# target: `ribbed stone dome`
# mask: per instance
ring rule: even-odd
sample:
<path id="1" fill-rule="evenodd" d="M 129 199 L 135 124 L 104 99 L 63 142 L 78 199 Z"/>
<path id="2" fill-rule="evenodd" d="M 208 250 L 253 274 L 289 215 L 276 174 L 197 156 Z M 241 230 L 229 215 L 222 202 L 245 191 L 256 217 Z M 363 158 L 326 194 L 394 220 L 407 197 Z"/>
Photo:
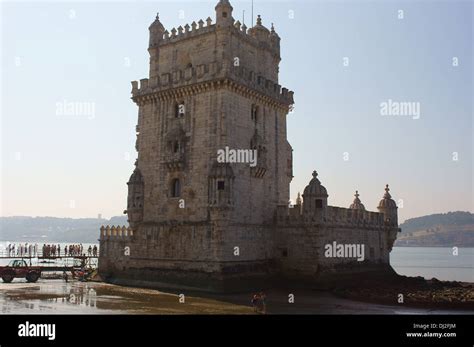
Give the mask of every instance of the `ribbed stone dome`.
<path id="1" fill-rule="evenodd" d="M 158 13 L 155 20 L 149 27 L 149 29 L 152 29 L 158 31 L 164 32 L 165 30 L 164 26 L 163 25 L 159 19 L 159 13 Z"/>
<path id="2" fill-rule="evenodd" d="M 378 207 L 379 208 L 397 208 L 397 206 L 396 202 L 392 199 L 390 194 L 389 191 L 389 185 L 387 184 L 385 189 L 385 193 L 382 200 L 380 200 Z"/>
<path id="3" fill-rule="evenodd" d="M 313 171 L 313 177 L 309 183 L 305 188 L 304 190 L 303 197 L 310 197 L 308 196 L 317 197 L 322 197 L 327 198 L 328 196 L 327 191 L 325 187 L 321 185 L 321 183 L 318 178 L 317 180 L 318 173 L 315 171 Z"/>
<path id="4" fill-rule="evenodd" d="M 352 204 L 351 204 L 349 208 L 351 209 L 360 210 L 365 210 L 365 206 L 362 204 L 360 199 L 359 198 L 360 195 L 359 195 L 358 191 L 356 191 L 355 196 L 355 198 Z"/>

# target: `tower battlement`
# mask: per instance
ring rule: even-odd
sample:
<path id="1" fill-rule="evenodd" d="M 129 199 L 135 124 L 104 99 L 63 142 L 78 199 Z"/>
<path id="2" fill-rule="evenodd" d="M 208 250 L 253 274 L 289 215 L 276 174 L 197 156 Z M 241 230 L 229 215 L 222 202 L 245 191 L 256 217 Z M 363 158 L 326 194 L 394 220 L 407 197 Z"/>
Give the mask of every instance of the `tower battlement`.
<path id="1" fill-rule="evenodd" d="M 111 226 L 111 228 L 108 224 L 107 226 L 101 226 L 100 231 L 100 239 L 104 239 L 112 237 L 115 237 L 124 238 L 133 236 L 133 231 L 131 227 L 121 226 Z"/>
<path id="2" fill-rule="evenodd" d="M 250 94 L 263 100 L 267 99 L 287 108 L 294 103 L 294 93 L 291 91 L 255 72 L 250 70 L 243 66 L 234 66 L 228 67 L 232 62 L 223 63 L 214 62 L 207 64 L 202 64 L 198 66 L 161 74 L 150 79 L 146 78 L 139 81 L 132 81 L 132 97 L 135 102 L 146 102 L 146 100 L 159 99 L 173 99 L 190 93 L 197 93 L 215 87 L 226 87 L 234 89 L 240 92 Z"/>
<path id="3" fill-rule="evenodd" d="M 219 29 L 216 24 L 212 24 L 212 20 L 209 16 L 204 23 L 202 19 L 197 22 L 193 21 L 191 25 L 187 24 L 170 30 L 166 30 L 162 33 L 158 32 L 157 37 L 153 45 L 149 46 L 152 48 L 164 46 L 170 44 L 174 44 L 184 40 L 193 39 L 200 35 L 204 35 L 212 33 Z M 238 20 L 231 26 L 226 27 L 226 30 L 253 45 L 271 51 L 276 57 L 280 58 L 280 41 L 275 31 L 269 32 L 267 36 L 268 40 L 263 40 L 253 35 L 253 28 L 249 28 Z"/>

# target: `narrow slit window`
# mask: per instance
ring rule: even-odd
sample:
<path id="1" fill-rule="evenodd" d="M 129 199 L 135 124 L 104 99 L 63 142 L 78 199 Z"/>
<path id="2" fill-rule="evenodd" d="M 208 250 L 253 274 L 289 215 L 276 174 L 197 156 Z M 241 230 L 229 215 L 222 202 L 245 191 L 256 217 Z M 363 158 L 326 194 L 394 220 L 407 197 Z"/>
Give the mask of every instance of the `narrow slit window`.
<path id="1" fill-rule="evenodd" d="M 172 182 L 172 188 L 171 186 L 172 192 L 171 192 L 172 197 L 178 197 L 180 196 L 180 192 L 181 188 L 180 181 L 179 179 L 174 179 Z"/>

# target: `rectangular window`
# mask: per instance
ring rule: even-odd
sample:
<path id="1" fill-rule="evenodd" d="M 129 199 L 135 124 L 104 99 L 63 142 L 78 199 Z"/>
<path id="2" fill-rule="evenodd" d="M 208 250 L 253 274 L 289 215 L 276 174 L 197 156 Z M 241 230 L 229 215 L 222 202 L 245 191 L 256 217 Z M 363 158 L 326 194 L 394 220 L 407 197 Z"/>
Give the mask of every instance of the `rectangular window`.
<path id="1" fill-rule="evenodd" d="M 221 191 L 225 189 L 225 181 L 218 181 L 217 184 L 217 188 L 220 192 Z"/>
<path id="2" fill-rule="evenodd" d="M 321 209 L 319 208 L 323 208 L 323 203 L 321 199 L 316 199 L 315 202 L 316 208 Z"/>

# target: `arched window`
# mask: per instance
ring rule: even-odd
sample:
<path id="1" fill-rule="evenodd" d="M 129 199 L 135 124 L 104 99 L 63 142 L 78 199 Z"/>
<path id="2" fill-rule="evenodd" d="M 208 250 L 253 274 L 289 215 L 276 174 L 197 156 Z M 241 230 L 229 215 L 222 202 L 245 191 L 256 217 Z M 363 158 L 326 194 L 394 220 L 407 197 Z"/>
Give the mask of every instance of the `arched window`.
<path id="1" fill-rule="evenodd" d="M 176 178 L 172 181 L 171 190 L 171 196 L 174 197 L 179 197 L 180 195 L 180 191 L 181 189 L 180 184 L 180 180 Z"/>

